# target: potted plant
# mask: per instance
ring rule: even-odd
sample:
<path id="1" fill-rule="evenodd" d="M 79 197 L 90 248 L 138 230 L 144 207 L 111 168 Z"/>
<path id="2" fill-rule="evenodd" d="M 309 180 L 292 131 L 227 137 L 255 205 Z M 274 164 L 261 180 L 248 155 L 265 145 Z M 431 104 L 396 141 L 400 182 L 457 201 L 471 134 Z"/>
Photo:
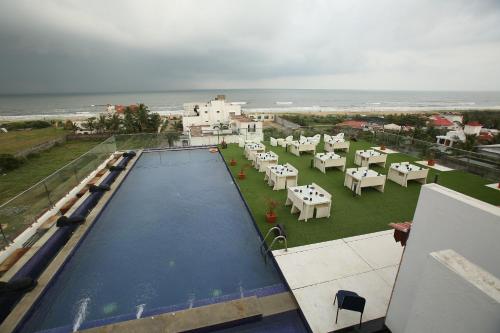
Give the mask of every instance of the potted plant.
<path id="1" fill-rule="evenodd" d="M 236 166 L 237 165 L 237 161 L 233 158 L 231 158 L 230 163 L 231 166 Z"/>
<path id="2" fill-rule="evenodd" d="M 386 148 L 385 144 L 381 144 L 380 149 L 381 150 L 385 150 Z"/>
<path id="3" fill-rule="evenodd" d="M 434 152 L 431 151 L 430 153 L 429 151 L 428 158 L 427 162 L 428 166 L 434 166 L 435 164 L 435 157 Z"/>
<path id="4" fill-rule="evenodd" d="M 224 139 L 224 137 L 221 143 L 221 147 L 222 149 L 226 149 L 228 145 L 227 144 Z"/>
<path id="5" fill-rule="evenodd" d="M 269 223 L 275 223 L 277 218 L 276 212 L 274 210 L 277 206 L 277 201 L 272 199 L 269 199 L 268 202 L 268 210 L 265 215 L 266 217 L 266 221 Z"/>
<path id="6" fill-rule="evenodd" d="M 248 166 L 249 168 L 249 164 L 244 165 L 242 168 L 241 168 L 239 173 L 238 174 L 238 179 L 243 180 L 246 178 L 245 170 Z"/>

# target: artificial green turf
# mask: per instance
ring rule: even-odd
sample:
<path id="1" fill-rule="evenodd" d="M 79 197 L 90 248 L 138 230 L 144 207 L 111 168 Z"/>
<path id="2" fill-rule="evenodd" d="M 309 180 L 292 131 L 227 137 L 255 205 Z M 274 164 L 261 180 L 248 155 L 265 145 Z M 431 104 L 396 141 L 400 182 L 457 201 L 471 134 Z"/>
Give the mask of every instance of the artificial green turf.
<path id="1" fill-rule="evenodd" d="M 284 206 L 287 194 L 286 190 L 273 191 L 264 180 L 264 175 L 251 166 L 246 167 L 246 180 L 237 180 L 237 174 L 243 166 L 250 163 L 244 156 L 244 150 L 234 143 L 221 150 L 227 163 L 232 158 L 237 160 L 238 166 L 229 166 L 261 232 L 265 234 L 271 226 L 264 220 L 267 209 L 267 201 L 272 198 L 278 201 L 278 206 L 275 210 L 278 216 L 277 222 L 285 224 L 288 235 L 288 247 L 304 245 L 384 230 L 388 229 L 388 223 L 394 222 L 411 221 L 416 207 L 421 185 L 413 181 L 409 182 L 407 189 L 387 179 L 384 194 L 371 188 L 363 189 L 362 196 L 353 196 L 353 192 L 343 185 L 345 174 L 338 169 L 329 169 L 326 174 L 311 167 L 312 154 L 304 154 L 300 158 L 279 147 L 272 147 L 266 142 L 266 148 L 273 151 L 279 155 L 279 164 L 290 163 L 299 170 L 298 185 L 316 183 L 332 194 L 332 209 L 330 218 L 311 219 L 307 222 L 297 221 L 297 215 L 290 214 L 290 206 Z M 430 169 L 427 181 L 433 181 L 435 174 L 439 173 L 439 184 L 495 205 L 500 205 L 500 191 L 483 186 L 489 182 L 478 176 L 460 171 L 438 172 Z M 386 174 L 391 162 L 416 161 L 413 157 L 400 153 L 388 155 L 386 168 L 371 166 L 376 171 Z M 354 167 L 354 152 L 359 149 L 368 149 L 373 144 L 366 142 L 351 142 L 350 150 L 347 156 L 347 167 Z M 324 147 L 322 142 L 318 147 Z"/>

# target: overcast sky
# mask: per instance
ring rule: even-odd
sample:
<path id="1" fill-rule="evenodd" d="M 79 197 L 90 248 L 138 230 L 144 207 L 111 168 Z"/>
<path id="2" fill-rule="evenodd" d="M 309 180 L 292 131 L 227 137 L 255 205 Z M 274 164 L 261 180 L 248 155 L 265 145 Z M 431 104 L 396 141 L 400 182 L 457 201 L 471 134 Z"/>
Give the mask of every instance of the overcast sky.
<path id="1" fill-rule="evenodd" d="M 500 1 L 446 0 L 325 0 L 321 1 L 305 0 L 198 1 L 182 0 L 0 0 L 0 93 L 47 92 L 99 92 L 218 88 L 322 88 L 345 89 L 452 90 L 500 90 Z"/>

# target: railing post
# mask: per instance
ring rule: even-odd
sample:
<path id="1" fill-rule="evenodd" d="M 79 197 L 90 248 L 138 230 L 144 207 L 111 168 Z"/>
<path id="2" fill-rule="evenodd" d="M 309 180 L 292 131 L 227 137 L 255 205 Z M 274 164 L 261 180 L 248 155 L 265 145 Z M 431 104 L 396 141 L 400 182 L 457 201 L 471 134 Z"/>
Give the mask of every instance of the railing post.
<path id="1" fill-rule="evenodd" d="M 43 183 L 45 189 L 46 195 L 48 199 L 50 206 L 54 206 L 50 197 L 50 193 L 46 184 L 44 180 Z"/>

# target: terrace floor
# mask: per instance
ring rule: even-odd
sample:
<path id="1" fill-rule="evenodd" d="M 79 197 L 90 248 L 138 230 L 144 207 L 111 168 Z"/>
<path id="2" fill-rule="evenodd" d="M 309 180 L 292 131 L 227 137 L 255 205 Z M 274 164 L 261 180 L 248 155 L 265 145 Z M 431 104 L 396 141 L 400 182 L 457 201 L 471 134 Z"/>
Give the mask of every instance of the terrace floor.
<path id="1" fill-rule="evenodd" d="M 288 251 L 278 250 L 272 252 L 297 301 L 300 308 L 313 332 L 328 332 L 359 324 L 359 313 L 343 310 L 339 314 L 338 323 L 335 324 L 336 307 L 333 303 L 335 293 L 340 289 L 348 290 L 356 292 L 367 300 L 362 322 L 374 320 L 385 316 L 402 253 L 403 247 L 394 241 L 392 230 L 385 231 L 298 247 L 289 248 Z"/>
<path id="2" fill-rule="evenodd" d="M 343 186 L 345 174 L 337 169 L 328 170 L 326 175 L 316 169 L 311 168 L 312 154 L 305 154 L 298 157 L 286 151 L 281 147 L 272 147 L 265 141 L 267 151 L 271 150 L 278 154 L 280 164 L 289 163 L 299 169 L 298 184 L 303 185 L 314 182 L 332 194 L 332 209 L 330 218 L 312 219 L 306 223 L 297 221 L 297 216 L 290 214 L 290 207 L 285 207 L 286 191 L 273 191 L 264 180 L 264 174 L 257 171 L 244 156 L 244 150 L 234 143 L 221 151 L 227 162 L 232 158 L 237 159 L 237 166 L 229 166 L 235 180 L 240 169 L 245 167 L 246 179 L 236 181 L 248 205 L 261 232 L 265 235 L 271 226 L 265 220 L 268 199 L 275 199 L 278 203 L 276 210 L 278 217 L 277 222 L 284 224 L 287 231 L 288 246 L 292 247 L 311 244 L 387 230 L 388 223 L 395 222 L 411 221 L 415 212 L 421 184 L 411 181 L 406 188 L 387 179 L 384 194 L 371 188 L 363 189 L 362 196 L 355 197 L 349 189 Z M 500 205 L 500 191 L 484 186 L 492 182 L 472 174 L 457 170 L 442 172 L 430 168 L 427 181 L 431 183 L 438 174 L 438 183 L 454 190 L 495 205 Z M 402 153 L 388 154 L 386 167 L 371 166 L 378 172 L 386 174 L 391 163 L 406 161 L 417 161 L 418 159 Z M 346 167 L 353 167 L 355 150 L 371 148 L 372 143 L 361 141 L 351 141 L 350 151 L 346 154 L 340 151 L 339 155 L 345 155 L 347 160 Z M 318 146 L 318 152 L 324 151 L 322 142 Z"/>

